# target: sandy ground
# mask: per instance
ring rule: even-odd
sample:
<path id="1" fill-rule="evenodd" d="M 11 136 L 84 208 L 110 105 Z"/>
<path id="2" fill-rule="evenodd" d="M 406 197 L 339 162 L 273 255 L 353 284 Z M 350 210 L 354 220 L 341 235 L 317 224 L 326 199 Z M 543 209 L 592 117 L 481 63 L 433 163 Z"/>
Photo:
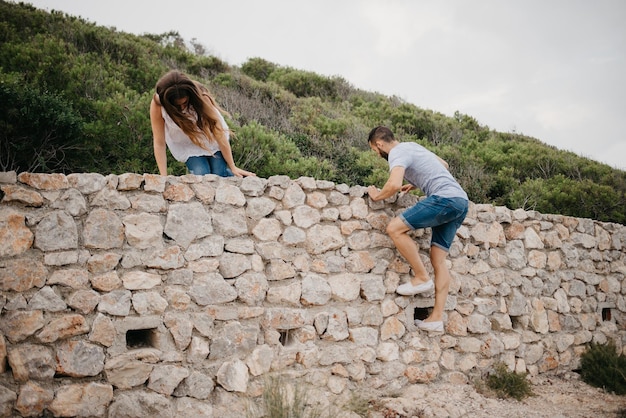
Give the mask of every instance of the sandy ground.
<path id="1" fill-rule="evenodd" d="M 433 417 L 520 418 L 535 417 L 558 418 L 583 418 L 626 417 L 626 395 L 622 396 L 607 393 L 601 389 L 590 386 L 580 380 L 578 374 L 571 372 L 558 375 L 543 375 L 530 379 L 534 395 L 519 401 L 512 399 L 500 399 L 487 393 L 479 393 L 472 384 L 460 385 L 437 383 L 426 385 L 414 385 L 406 389 L 397 397 L 380 399 L 376 406 L 375 418 L 428 418 Z"/>

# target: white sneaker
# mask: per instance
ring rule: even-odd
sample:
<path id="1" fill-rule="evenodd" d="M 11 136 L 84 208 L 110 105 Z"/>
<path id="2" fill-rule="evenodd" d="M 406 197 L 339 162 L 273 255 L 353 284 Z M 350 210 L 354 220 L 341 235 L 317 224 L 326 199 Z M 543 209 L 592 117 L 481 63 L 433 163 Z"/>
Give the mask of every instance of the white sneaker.
<path id="1" fill-rule="evenodd" d="M 432 280 L 416 285 L 413 285 L 410 281 L 399 286 L 396 290 L 397 294 L 403 295 L 410 296 L 431 291 L 434 289 L 434 284 Z"/>
<path id="2" fill-rule="evenodd" d="M 443 321 L 435 321 L 427 322 L 420 320 L 415 320 L 415 325 L 421 330 L 437 332 L 444 332 Z"/>

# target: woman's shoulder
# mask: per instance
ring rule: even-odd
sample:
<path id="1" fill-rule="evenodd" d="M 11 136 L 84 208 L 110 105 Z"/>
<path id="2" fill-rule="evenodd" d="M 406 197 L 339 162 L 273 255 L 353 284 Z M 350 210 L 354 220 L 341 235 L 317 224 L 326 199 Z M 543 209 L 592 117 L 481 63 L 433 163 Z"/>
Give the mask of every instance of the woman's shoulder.
<path id="1" fill-rule="evenodd" d="M 150 103 L 150 116 L 151 120 L 155 120 L 155 118 L 163 118 L 163 111 L 164 109 L 160 103 L 160 102 L 159 98 L 157 94 L 155 94 L 152 99 Z"/>

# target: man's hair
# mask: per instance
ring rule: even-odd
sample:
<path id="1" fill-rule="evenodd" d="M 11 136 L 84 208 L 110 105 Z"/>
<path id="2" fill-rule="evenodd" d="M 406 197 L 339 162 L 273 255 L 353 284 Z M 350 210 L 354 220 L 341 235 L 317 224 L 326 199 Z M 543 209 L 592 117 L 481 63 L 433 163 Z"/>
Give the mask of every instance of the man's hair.
<path id="1" fill-rule="evenodd" d="M 394 142 L 395 138 L 391 130 L 384 126 L 377 126 L 370 131 L 368 139 L 368 142 L 371 143 L 379 139 L 385 142 Z"/>

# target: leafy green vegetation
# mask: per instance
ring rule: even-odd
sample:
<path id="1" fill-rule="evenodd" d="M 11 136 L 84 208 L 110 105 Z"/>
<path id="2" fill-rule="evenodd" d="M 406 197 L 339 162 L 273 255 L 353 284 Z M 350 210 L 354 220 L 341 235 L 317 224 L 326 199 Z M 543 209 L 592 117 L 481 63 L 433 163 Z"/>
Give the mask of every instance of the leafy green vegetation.
<path id="1" fill-rule="evenodd" d="M 497 396 L 501 398 L 513 398 L 519 401 L 533 394 L 530 383 L 526 378 L 526 373 L 518 373 L 509 370 L 507 366 L 503 363 L 497 363 L 495 366 L 493 371 L 487 376 L 486 385 Z"/>
<path id="2" fill-rule="evenodd" d="M 610 342 L 606 344 L 591 343 L 585 352 L 581 355 L 580 372 L 582 380 L 591 385 L 619 395 L 626 395 L 626 356 L 618 351 L 614 342 Z"/>
<path id="3" fill-rule="evenodd" d="M 232 143 L 237 164 L 266 178 L 273 175 L 306 176 L 352 185 L 384 184 L 387 174 L 387 164 L 369 150 L 366 137 L 372 126 L 388 125 L 401 140 L 418 142 L 448 161 L 451 170 L 474 202 L 495 204 L 626 224 L 626 173 L 522 135 L 497 132 L 458 112 L 452 116 L 419 108 L 400 99 L 357 89 L 340 77 L 326 77 L 307 71 L 286 67 L 255 57 L 238 67 L 206 54 L 203 45 L 182 39 L 177 32 L 138 36 L 103 27 L 59 12 L 48 13 L 25 4 L 0 0 L 0 171 L 133 173 L 156 173 L 148 109 L 157 79 L 171 68 L 179 69 L 209 87 L 220 104 L 232 115 L 227 121 L 235 133 Z M 169 174 L 185 174 L 185 165 L 169 159 Z"/>

